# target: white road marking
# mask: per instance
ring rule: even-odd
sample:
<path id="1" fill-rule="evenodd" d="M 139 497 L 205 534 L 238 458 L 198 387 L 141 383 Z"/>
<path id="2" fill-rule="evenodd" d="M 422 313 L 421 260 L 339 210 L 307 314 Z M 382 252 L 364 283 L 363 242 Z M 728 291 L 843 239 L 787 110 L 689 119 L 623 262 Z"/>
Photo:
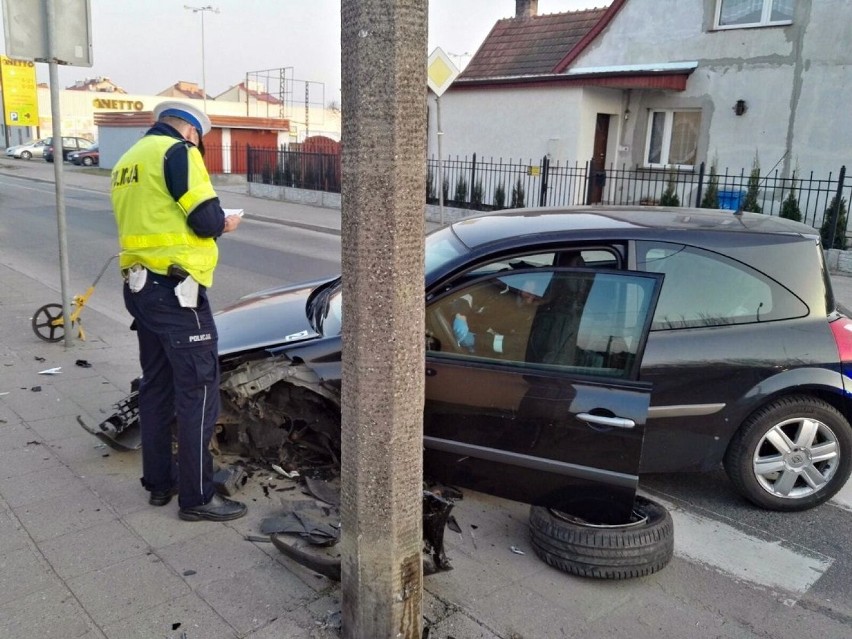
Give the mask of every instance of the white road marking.
<path id="1" fill-rule="evenodd" d="M 852 511 L 852 481 L 848 481 L 845 485 L 829 502 L 837 505 L 846 510 Z"/>
<path id="2" fill-rule="evenodd" d="M 653 495 L 653 499 L 663 504 L 670 512 L 674 522 L 675 536 L 674 540 L 676 556 L 714 568 L 732 577 L 772 589 L 781 590 L 799 597 L 805 594 L 831 566 L 834 559 L 779 539 L 772 541 L 747 534 L 725 523 L 687 511 L 675 504 L 662 499 L 657 495 Z"/>

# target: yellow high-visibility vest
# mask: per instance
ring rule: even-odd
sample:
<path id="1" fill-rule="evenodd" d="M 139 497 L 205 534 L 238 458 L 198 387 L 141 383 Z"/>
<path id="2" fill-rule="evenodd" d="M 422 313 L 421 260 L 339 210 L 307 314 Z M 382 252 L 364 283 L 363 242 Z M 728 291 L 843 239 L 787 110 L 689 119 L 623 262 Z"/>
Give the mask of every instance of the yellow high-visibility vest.
<path id="1" fill-rule="evenodd" d="M 169 265 L 178 264 L 200 284 L 207 287 L 212 286 L 213 274 L 218 258 L 218 247 L 214 239 L 198 237 L 187 224 L 186 217 L 202 202 L 217 197 L 200 153 L 196 147 L 188 147 L 188 191 L 176 202 L 166 186 L 164 174 L 164 158 L 167 150 L 174 145 L 182 143 L 167 135 L 146 135 L 130 148 L 119 160 L 112 171 L 111 199 L 117 225 L 120 248 L 119 266 L 122 270 L 138 263 L 156 273 L 167 275 Z"/>

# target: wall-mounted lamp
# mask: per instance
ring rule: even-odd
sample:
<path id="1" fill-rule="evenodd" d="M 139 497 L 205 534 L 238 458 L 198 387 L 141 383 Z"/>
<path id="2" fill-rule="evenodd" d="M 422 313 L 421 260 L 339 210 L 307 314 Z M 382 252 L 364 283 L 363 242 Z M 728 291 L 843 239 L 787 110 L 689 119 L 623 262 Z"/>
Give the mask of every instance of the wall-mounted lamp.
<path id="1" fill-rule="evenodd" d="M 627 121 L 629 118 L 631 113 L 629 108 L 626 108 L 624 112 L 624 121 Z"/>
<path id="2" fill-rule="evenodd" d="M 734 113 L 738 116 L 744 115 L 747 110 L 747 105 L 745 100 L 739 98 L 736 102 L 733 108 Z"/>

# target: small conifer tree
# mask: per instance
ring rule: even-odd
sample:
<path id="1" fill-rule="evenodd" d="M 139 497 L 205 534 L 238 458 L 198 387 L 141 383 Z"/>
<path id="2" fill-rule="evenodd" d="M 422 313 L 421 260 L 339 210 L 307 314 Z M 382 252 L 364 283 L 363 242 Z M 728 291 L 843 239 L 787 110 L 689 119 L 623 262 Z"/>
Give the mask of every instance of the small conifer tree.
<path id="1" fill-rule="evenodd" d="M 711 164 L 709 177 L 706 189 L 703 195 L 700 205 L 701 208 L 715 209 L 719 209 L 719 184 L 717 172 L 717 161 L 715 158 Z"/>
<path id="2" fill-rule="evenodd" d="M 822 226 L 820 232 L 824 248 L 834 248 L 844 250 L 847 248 L 847 239 L 845 234 L 847 223 L 847 214 L 846 201 L 845 196 L 841 198 L 837 215 L 833 245 L 829 246 L 831 230 L 831 222 L 837 202 L 837 196 L 835 195 L 824 213 Z"/>
<path id="3" fill-rule="evenodd" d="M 758 154 L 755 153 L 752 169 L 749 176 L 747 190 L 744 201 L 742 206 L 742 210 L 751 212 L 762 213 L 762 208 L 758 202 L 760 179 L 760 168 Z"/>
<path id="4" fill-rule="evenodd" d="M 521 208 L 525 206 L 525 190 L 521 178 L 518 176 L 516 183 L 513 187 L 512 192 L 511 208 Z"/>
<path id="5" fill-rule="evenodd" d="M 796 221 L 802 221 L 802 216 L 796 192 L 797 187 L 796 174 L 794 171 L 792 178 L 790 192 L 783 202 L 779 214 L 780 217 Z"/>
<path id="6" fill-rule="evenodd" d="M 669 173 L 667 186 L 660 199 L 660 206 L 680 206 L 680 201 L 676 191 L 676 178 L 674 173 Z"/>
<path id="7" fill-rule="evenodd" d="M 504 185 L 501 183 L 496 186 L 494 197 L 494 206 L 495 210 L 499 210 L 505 208 L 506 196 L 506 191 Z"/>

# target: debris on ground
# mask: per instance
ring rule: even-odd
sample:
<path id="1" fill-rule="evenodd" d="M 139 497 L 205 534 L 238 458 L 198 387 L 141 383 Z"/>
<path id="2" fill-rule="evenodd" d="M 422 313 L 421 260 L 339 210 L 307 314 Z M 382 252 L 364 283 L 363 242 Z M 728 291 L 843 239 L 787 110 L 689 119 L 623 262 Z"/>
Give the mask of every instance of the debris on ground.
<path id="1" fill-rule="evenodd" d="M 61 367 L 56 367 L 43 370 L 38 372 L 39 375 L 57 375 L 61 373 L 61 368 L 63 367 L 59 366 Z"/>
<path id="2" fill-rule="evenodd" d="M 76 359 L 75 365 L 84 368 L 91 368 L 92 366 L 93 365 L 86 360 L 82 359 L 78 359 L 77 361 Z"/>
<path id="3" fill-rule="evenodd" d="M 515 546 L 511 546 L 510 549 L 512 553 L 520 555 L 525 555 L 525 552 L 519 548 Z"/>
<path id="4" fill-rule="evenodd" d="M 272 464 L 271 467 L 272 469 L 281 475 L 289 479 L 293 479 L 299 477 L 299 471 L 295 470 L 291 472 L 285 470 L 276 464 Z"/>

